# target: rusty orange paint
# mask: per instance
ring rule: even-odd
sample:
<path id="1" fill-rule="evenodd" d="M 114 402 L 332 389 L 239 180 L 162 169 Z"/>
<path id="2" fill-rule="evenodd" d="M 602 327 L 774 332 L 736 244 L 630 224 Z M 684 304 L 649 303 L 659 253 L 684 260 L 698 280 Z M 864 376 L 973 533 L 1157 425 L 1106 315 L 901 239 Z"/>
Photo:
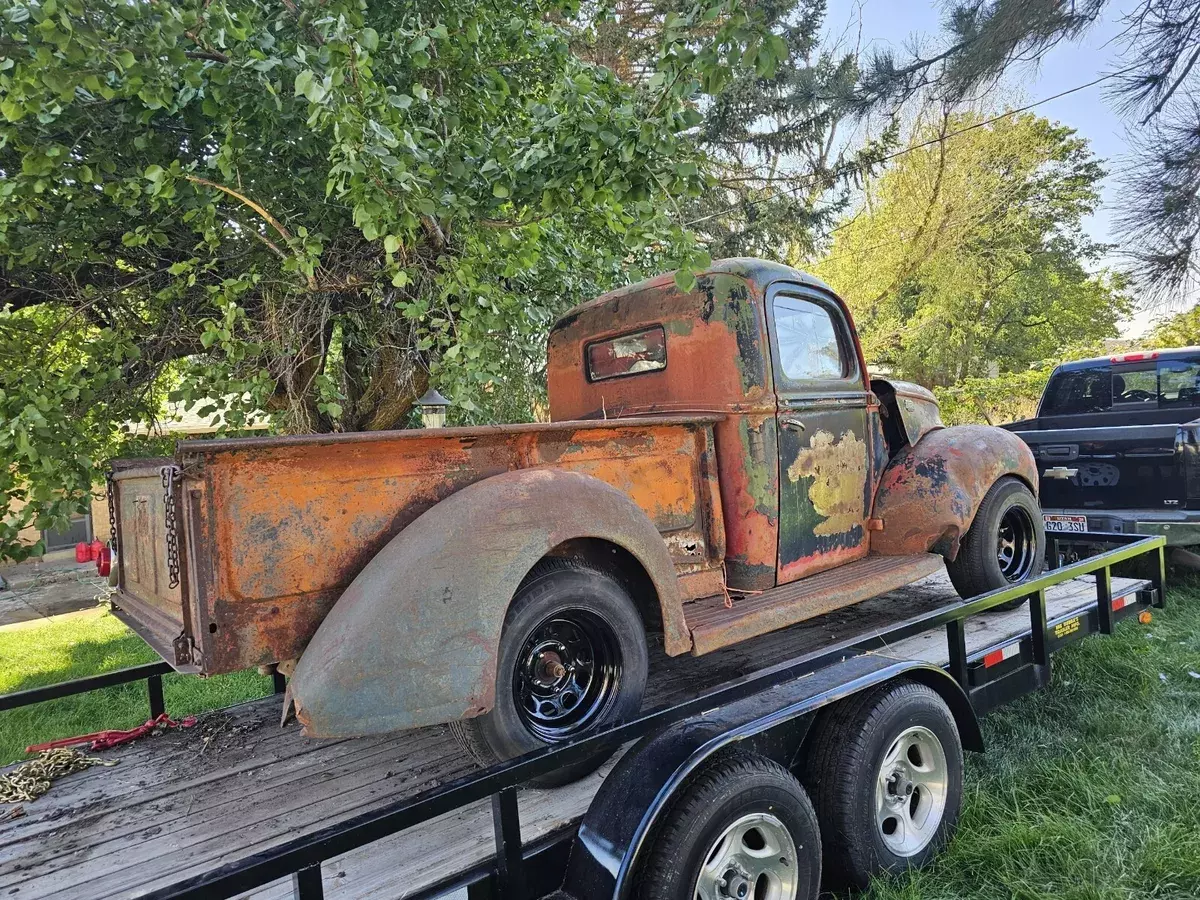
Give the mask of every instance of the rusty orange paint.
<path id="1" fill-rule="evenodd" d="M 679 575 L 720 571 L 724 548 L 724 525 L 713 460 L 715 416 L 676 416 L 607 423 L 599 421 L 348 435 L 182 442 L 178 458 L 183 470 L 181 503 L 198 555 L 190 572 L 191 615 L 187 630 L 196 644 L 196 665 L 205 673 L 226 672 L 298 656 L 343 590 L 379 549 L 427 509 L 467 485 L 510 470 L 553 467 L 591 476 L 626 494 L 665 538 Z M 178 609 L 179 599 L 148 590 L 148 600 Z M 151 556 L 161 557 L 161 542 L 142 540 Z M 181 625 L 178 612 L 164 630 Z"/>
<path id="2" fill-rule="evenodd" d="M 762 281 L 717 268 L 699 278 L 695 290 L 684 294 L 669 275 L 604 295 L 569 312 L 552 330 L 548 344 L 548 385 L 553 419 L 588 419 L 686 413 L 714 413 L 724 417 L 715 427 L 719 496 L 725 511 L 725 556 L 731 587 L 759 591 L 774 585 L 778 534 L 777 452 L 775 430 L 776 403 L 767 347 Z M 658 325 L 665 327 L 668 363 L 663 370 L 591 382 L 585 368 L 587 344 Z"/>

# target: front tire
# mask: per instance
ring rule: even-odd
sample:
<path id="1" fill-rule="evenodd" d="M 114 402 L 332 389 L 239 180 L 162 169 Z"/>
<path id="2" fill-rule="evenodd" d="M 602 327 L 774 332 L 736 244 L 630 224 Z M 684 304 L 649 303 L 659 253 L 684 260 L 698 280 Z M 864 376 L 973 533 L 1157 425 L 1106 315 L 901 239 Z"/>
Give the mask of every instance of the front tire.
<path id="1" fill-rule="evenodd" d="M 902 681 L 883 685 L 855 696 L 824 711 L 817 720 L 807 755 L 804 783 L 814 801 L 821 829 L 827 875 L 833 887 L 854 886 L 865 889 L 873 875 L 924 865 L 941 849 L 955 828 L 961 807 L 963 752 L 955 720 L 940 695 L 925 685 Z"/>
<path id="2" fill-rule="evenodd" d="M 549 558 L 539 563 L 521 583 L 506 618 L 498 655 L 494 707 L 486 715 L 450 723 L 455 738 L 481 766 L 487 766 L 626 721 L 640 711 L 648 670 L 647 640 L 641 618 L 626 590 L 611 575 L 572 560 Z M 610 754 L 604 753 L 530 781 L 541 787 L 557 786 L 580 778 L 597 769 Z"/>
<path id="3" fill-rule="evenodd" d="M 821 870 L 821 837 L 815 814 L 805 791 L 786 768 L 762 756 L 737 752 L 719 759 L 703 769 L 666 813 L 640 878 L 640 900 L 815 900 L 819 890 Z"/>
<path id="4" fill-rule="evenodd" d="M 950 579 L 960 597 L 966 599 L 1028 580 L 1041 574 L 1044 564 L 1046 540 L 1041 509 L 1029 488 L 1017 478 L 1008 476 L 997 481 L 989 490 L 981 503 L 971 526 L 962 540 L 957 558 L 945 563 Z M 1004 606 L 1010 608 L 1019 605 L 1021 600 Z"/>

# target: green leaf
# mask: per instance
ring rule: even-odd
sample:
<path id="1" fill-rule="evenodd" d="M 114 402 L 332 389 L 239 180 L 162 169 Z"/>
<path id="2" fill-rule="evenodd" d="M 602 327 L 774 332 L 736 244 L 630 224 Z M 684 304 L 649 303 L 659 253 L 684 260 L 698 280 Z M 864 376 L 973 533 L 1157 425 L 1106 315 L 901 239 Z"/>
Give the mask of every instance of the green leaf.
<path id="1" fill-rule="evenodd" d="M 367 27 L 360 34 L 359 40 L 361 45 L 369 51 L 373 51 L 377 49 L 379 42 L 379 36 L 377 31 L 373 28 Z"/>
<path id="2" fill-rule="evenodd" d="M 384 247 L 386 252 L 390 254 L 396 252 L 401 246 L 401 240 L 396 235 L 389 234 L 384 237 Z"/>
<path id="3" fill-rule="evenodd" d="M 307 96 L 308 92 L 314 83 L 314 73 L 310 70 L 305 69 L 298 73 L 295 78 L 294 87 L 295 96 Z"/>
<path id="4" fill-rule="evenodd" d="M 510 191 L 506 186 L 498 182 L 493 184 L 492 191 L 493 196 L 497 198 L 506 198 L 510 196 Z"/>

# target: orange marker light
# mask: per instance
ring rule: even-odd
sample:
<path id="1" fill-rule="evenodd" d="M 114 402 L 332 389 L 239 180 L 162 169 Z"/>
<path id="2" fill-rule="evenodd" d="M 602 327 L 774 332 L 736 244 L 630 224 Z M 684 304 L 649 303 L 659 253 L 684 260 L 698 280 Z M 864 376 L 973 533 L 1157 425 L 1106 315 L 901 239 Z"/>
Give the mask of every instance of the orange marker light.
<path id="1" fill-rule="evenodd" d="M 1138 615 L 1138 620 L 1142 625 L 1150 624 L 1152 620 L 1152 613 L 1148 610 L 1144 610 Z"/>

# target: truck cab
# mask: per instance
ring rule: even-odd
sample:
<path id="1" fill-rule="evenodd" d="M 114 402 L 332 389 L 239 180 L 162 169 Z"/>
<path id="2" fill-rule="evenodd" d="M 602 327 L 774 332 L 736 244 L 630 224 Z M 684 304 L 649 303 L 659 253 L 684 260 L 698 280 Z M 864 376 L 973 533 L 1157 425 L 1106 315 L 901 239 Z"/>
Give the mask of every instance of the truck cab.
<path id="1" fill-rule="evenodd" d="M 870 379 L 849 309 L 825 283 L 793 268 L 756 259 L 721 260 L 699 277 L 693 291 L 679 291 L 671 274 L 614 292 L 571 310 L 552 328 L 548 346 L 548 389 L 553 419 L 623 418 L 669 414 L 720 414 L 714 430 L 726 537 L 725 566 L 730 590 L 761 591 L 859 560 L 873 552 L 891 556 L 932 551 L 953 559 L 984 492 L 1007 471 L 1030 482 L 1033 464 L 1024 450 L 996 429 L 944 429 L 932 393 L 914 384 Z M 913 450 L 929 433 L 945 432 L 919 452 Z M 922 505 L 900 504 L 917 493 L 927 501 Z M 884 473 L 899 460 L 886 485 Z"/>
<path id="2" fill-rule="evenodd" d="M 1200 546 L 1200 346 L 1132 352 L 1070 362 L 1056 367 L 1048 380 L 1035 417 L 1004 426 L 1027 441 L 1037 462 L 1046 528 L 1052 531 L 1094 531 L 1164 536 L 1172 548 Z M 1175 557 L 1196 566 L 1200 561 L 1174 552 Z"/>

